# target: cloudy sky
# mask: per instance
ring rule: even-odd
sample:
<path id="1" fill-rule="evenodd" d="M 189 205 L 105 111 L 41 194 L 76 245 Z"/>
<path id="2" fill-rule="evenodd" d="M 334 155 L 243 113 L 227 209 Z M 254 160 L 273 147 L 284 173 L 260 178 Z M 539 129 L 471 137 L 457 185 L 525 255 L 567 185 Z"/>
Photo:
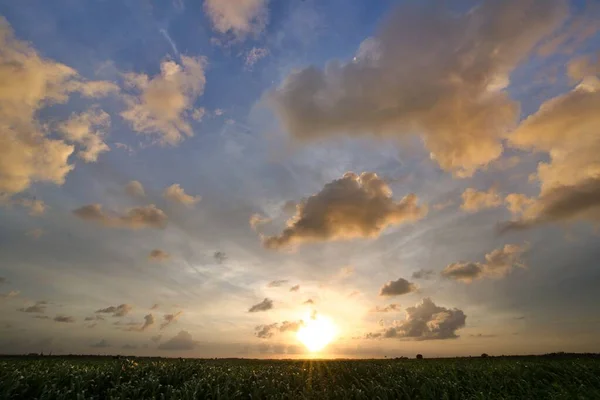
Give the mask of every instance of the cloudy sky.
<path id="1" fill-rule="evenodd" d="M 600 155 L 600 7 L 596 1 L 538 0 L 380 1 L 314 0 L 88 0 L 0 2 L 0 353 L 36 352 L 216 357 L 304 357 L 308 353 L 295 334 L 318 316 L 328 317 L 336 326 L 337 335 L 320 356 L 332 357 L 434 356 L 598 351 L 600 344 L 599 288 Z"/>

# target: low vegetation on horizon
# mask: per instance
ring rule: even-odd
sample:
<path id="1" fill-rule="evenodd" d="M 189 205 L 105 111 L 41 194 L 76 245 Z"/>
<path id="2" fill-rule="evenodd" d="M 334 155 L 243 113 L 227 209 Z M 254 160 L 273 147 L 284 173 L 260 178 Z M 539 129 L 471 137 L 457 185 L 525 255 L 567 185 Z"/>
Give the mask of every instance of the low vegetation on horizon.
<path id="1" fill-rule="evenodd" d="M 5 399 L 596 399 L 600 398 L 600 357 L 566 355 L 561 357 L 483 357 L 450 359 L 326 360 L 249 360 L 237 359 L 221 360 L 72 358 L 51 357 L 35 358 L 16 357 L 0 359 L 0 398 Z"/>

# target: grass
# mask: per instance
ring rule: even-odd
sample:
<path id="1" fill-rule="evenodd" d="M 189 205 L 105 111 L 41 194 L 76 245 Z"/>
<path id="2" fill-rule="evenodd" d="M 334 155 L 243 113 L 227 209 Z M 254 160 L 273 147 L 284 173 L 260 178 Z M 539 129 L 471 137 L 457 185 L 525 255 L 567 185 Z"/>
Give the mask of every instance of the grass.
<path id="1" fill-rule="evenodd" d="M 160 360 L 140 359 L 124 360 L 102 359 L 67 359 L 45 357 L 36 359 L 18 358 L 0 359 L 0 399 L 9 399 L 600 399 L 600 358 L 496 358 L 401 360 L 270 361 L 252 360 Z"/>

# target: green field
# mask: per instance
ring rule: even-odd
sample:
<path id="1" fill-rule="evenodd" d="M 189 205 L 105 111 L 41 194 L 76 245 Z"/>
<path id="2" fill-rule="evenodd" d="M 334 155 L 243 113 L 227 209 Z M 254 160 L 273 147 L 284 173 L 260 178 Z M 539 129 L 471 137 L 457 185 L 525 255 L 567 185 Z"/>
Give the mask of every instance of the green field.
<path id="1" fill-rule="evenodd" d="M 268 361 L 254 360 L 168 360 L 132 359 L 128 360 L 44 357 L 36 359 L 18 358 L 0 359 L 0 399 L 259 399 L 600 399 L 600 359 L 571 357 L 555 358 L 482 358 L 403 360 Z"/>

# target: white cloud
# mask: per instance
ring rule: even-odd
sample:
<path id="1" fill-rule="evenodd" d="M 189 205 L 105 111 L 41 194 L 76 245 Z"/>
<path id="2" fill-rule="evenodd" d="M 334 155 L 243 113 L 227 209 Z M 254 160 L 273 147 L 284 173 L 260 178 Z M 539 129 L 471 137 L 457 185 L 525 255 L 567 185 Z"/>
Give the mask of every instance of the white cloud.
<path id="1" fill-rule="evenodd" d="M 164 190 L 163 195 L 166 199 L 188 206 L 188 207 L 192 207 L 196 204 L 201 200 L 201 196 L 193 196 L 186 194 L 183 188 L 178 184 L 173 184 Z"/>
<path id="2" fill-rule="evenodd" d="M 268 0 L 204 0 L 204 9 L 211 21 L 215 31 L 222 34 L 230 34 L 239 41 L 249 35 L 258 35 L 264 30 L 268 21 L 268 10 L 267 6 Z"/>

